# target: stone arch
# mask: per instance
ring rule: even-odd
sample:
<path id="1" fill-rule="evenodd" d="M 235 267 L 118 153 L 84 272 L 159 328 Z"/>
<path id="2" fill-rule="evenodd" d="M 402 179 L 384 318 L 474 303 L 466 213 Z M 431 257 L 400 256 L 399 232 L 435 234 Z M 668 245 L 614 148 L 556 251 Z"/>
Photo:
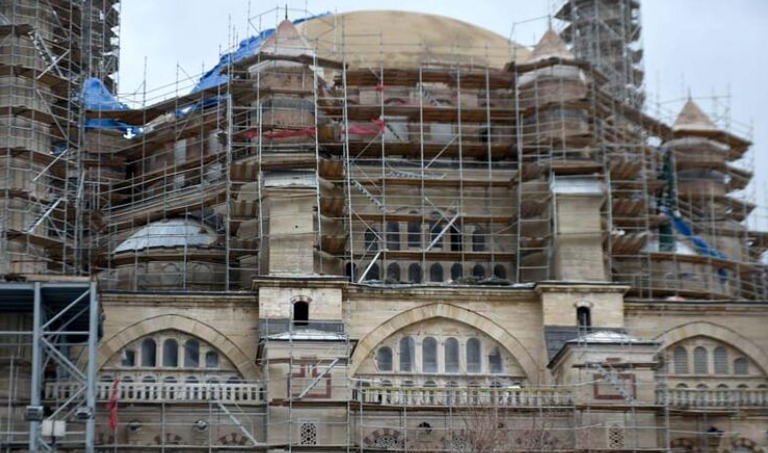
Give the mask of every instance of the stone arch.
<path id="1" fill-rule="evenodd" d="M 225 335 L 217 330 L 193 318 L 175 314 L 166 314 L 144 319 L 123 329 L 108 339 L 103 340 L 99 348 L 99 369 L 103 368 L 106 363 L 113 355 L 138 338 L 158 332 L 171 329 L 176 330 L 197 337 L 213 346 L 225 356 L 237 369 L 244 379 L 249 380 L 257 379 L 259 375 L 258 370 L 251 359 L 234 343 Z"/>
<path id="2" fill-rule="evenodd" d="M 698 440 L 691 438 L 678 438 L 670 441 L 670 448 L 674 450 L 683 450 L 687 453 L 701 453 L 701 449 L 698 445 Z"/>
<path id="3" fill-rule="evenodd" d="M 736 449 L 746 449 L 751 451 L 754 453 L 764 453 L 765 450 L 762 447 L 758 446 L 756 442 L 749 439 L 743 438 L 738 438 L 733 440 L 730 444 L 730 446 L 723 449 L 723 453 L 730 453 Z"/>
<path id="4" fill-rule="evenodd" d="M 758 346 L 748 339 L 728 328 L 708 322 L 697 321 L 681 325 L 671 329 L 660 335 L 656 338 L 662 343 L 662 348 L 665 349 L 681 341 L 700 336 L 707 337 L 720 341 L 742 352 L 754 362 L 758 366 L 764 374 L 768 374 L 768 355 Z"/>
<path id="5" fill-rule="evenodd" d="M 380 343 L 396 332 L 408 326 L 434 318 L 445 318 L 466 324 L 475 328 L 497 341 L 501 345 L 516 359 L 532 383 L 538 382 L 540 375 L 540 367 L 530 352 L 524 347 L 520 341 L 501 326 L 489 318 L 469 310 L 453 305 L 442 303 L 435 303 L 407 310 L 394 316 L 378 326 L 360 340 L 352 357 L 351 375 L 355 373 L 361 364 Z"/>
<path id="6" fill-rule="evenodd" d="M 399 431 L 391 428 L 382 428 L 374 431 L 364 438 L 364 442 L 367 447 L 371 448 L 375 446 L 377 439 L 382 438 L 390 438 L 398 444 L 399 448 L 403 448 L 403 437 Z M 397 447 L 393 445 L 392 447 Z"/>

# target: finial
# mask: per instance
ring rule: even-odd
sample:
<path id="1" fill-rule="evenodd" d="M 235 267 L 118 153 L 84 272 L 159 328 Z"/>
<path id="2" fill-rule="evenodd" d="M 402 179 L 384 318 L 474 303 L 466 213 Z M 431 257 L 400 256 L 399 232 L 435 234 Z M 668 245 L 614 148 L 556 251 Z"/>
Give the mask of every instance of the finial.
<path id="1" fill-rule="evenodd" d="M 687 96 L 689 101 L 692 100 L 692 97 L 690 85 L 687 89 Z"/>
<path id="2" fill-rule="evenodd" d="M 287 2 L 285 5 L 285 20 L 288 20 L 288 13 Z"/>
<path id="3" fill-rule="evenodd" d="M 548 26 L 548 30 L 552 30 L 552 15 L 550 14 L 547 15 Z"/>

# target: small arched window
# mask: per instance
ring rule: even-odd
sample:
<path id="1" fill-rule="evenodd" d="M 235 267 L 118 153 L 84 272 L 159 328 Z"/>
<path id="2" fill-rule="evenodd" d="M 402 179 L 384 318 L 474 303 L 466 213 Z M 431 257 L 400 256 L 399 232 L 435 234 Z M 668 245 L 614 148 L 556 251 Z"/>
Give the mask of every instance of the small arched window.
<path id="1" fill-rule="evenodd" d="M 373 264 L 368 271 L 365 280 L 372 281 L 376 281 L 380 280 L 380 269 L 378 264 Z"/>
<path id="2" fill-rule="evenodd" d="M 489 368 L 491 373 L 498 374 L 503 372 L 503 359 L 500 351 L 498 347 L 494 347 L 489 357 Z"/>
<path id="3" fill-rule="evenodd" d="M 134 349 L 125 349 L 122 354 L 121 361 L 121 366 L 126 367 L 134 367 L 136 364 L 136 355 Z"/>
<path id="4" fill-rule="evenodd" d="M 399 372 L 412 372 L 415 354 L 415 344 L 413 338 L 408 336 L 401 338 L 399 344 Z"/>
<path id="5" fill-rule="evenodd" d="M 430 280 L 433 282 L 443 282 L 444 278 L 443 273 L 443 267 L 439 263 L 435 263 L 430 266 Z"/>
<path id="6" fill-rule="evenodd" d="M 374 251 L 372 252 L 378 251 L 379 247 L 378 235 L 376 231 L 370 228 L 368 228 L 365 233 L 364 237 L 365 243 L 365 249 L 369 251 Z"/>
<path id="7" fill-rule="evenodd" d="M 458 373 L 460 369 L 459 348 L 459 341 L 455 338 L 447 338 L 445 345 L 445 371 L 448 373 Z"/>
<path id="8" fill-rule="evenodd" d="M 576 311 L 577 319 L 577 324 L 579 328 L 583 329 L 587 329 L 591 327 L 591 311 L 589 307 L 578 307 Z"/>
<path id="9" fill-rule="evenodd" d="M 157 348 L 155 340 L 150 338 L 142 340 L 141 349 L 141 367 L 156 367 L 156 360 Z"/>
<path id="10" fill-rule="evenodd" d="M 382 347 L 377 350 L 376 356 L 376 360 L 379 371 L 393 371 L 392 350 L 390 347 Z"/>
<path id="11" fill-rule="evenodd" d="M 694 349 L 694 373 L 698 375 L 703 375 L 708 374 L 709 370 L 708 363 L 708 357 L 707 350 L 703 347 L 699 346 Z"/>
<path id="12" fill-rule="evenodd" d="M 157 378 L 151 375 L 147 375 L 142 378 L 142 382 L 145 383 L 153 383 L 157 382 Z"/>
<path id="13" fill-rule="evenodd" d="M 184 349 L 184 366 L 188 368 L 195 368 L 199 367 L 200 359 L 200 343 L 196 340 L 190 339 L 185 342 Z"/>
<path id="14" fill-rule="evenodd" d="M 166 339 L 163 344 L 163 367 L 178 367 L 178 342 L 174 339 Z"/>
<path id="15" fill-rule="evenodd" d="M 219 366 L 219 356 L 217 352 L 215 351 L 207 351 L 206 354 L 205 358 L 206 362 L 206 368 L 218 368 Z"/>
<path id="16" fill-rule="evenodd" d="M 749 364 L 747 358 L 737 358 L 733 364 L 733 370 L 735 375 L 749 375 Z"/>
<path id="17" fill-rule="evenodd" d="M 395 222 L 389 222 L 387 225 L 387 233 L 386 237 L 387 241 L 387 249 L 394 251 L 400 250 L 400 228 L 399 223 Z"/>
<path id="18" fill-rule="evenodd" d="M 422 270 L 420 265 L 416 263 L 411 263 L 408 270 L 409 281 L 413 283 L 422 283 Z"/>
<path id="19" fill-rule="evenodd" d="M 462 264 L 458 263 L 454 263 L 451 267 L 451 278 L 453 281 L 457 281 L 462 279 L 463 277 L 463 268 Z"/>
<path id="20" fill-rule="evenodd" d="M 688 356 L 687 350 L 681 346 L 677 346 L 673 351 L 674 373 L 680 375 L 684 375 L 689 373 Z"/>
<path id="21" fill-rule="evenodd" d="M 401 279 L 400 268 L 399 264 L 392 262 L 387 267 L 387 280 L 391 282 L 400 282 Z"/>
<path id="22" fill-rule="evenodd" d="M 473 267 L 473 277 L 478 280 L 482 280 L 486 277 L 486 273 L 485 269 L 482 265 L 478 264 Z"/>
<path id="23" fill-rule="evenodd" d="M 472 248 L 473 252 L 484 252 L 486 249 L 485 239 L 486 237 L 486 231 L 479 227 L 474 230 L 472 237 Z"/>
<path id="24" fill-rule="evenodd" d="M 713 355 L 714 361 L 714 370 L 715 374 L 723 375 L 728 374 L 728 367 L 729 363 L 727 350 L 723 346 L 718 346 L 714 351 Z"/>
<path id="25" fill-rule="evenodd" d="M 438 371 L 437 348 L 437 341 L 432 337 L 426 337 L 422 344 L 422 372 L 427 373 L 435 373 Z"/>
<path id="26" fill-rule="evenodd" d="M 408 247 L 413 248 L 421 248 L 421 224 L 413 222 L 408 222 L 408 230 L 407 239 Z"/>
<path id="27" fill-rule="evenodd" d="M 493 271 L 495 279 L 496 278 L 502 280 L 506 280 L 507 278 L 507 273 L 506 269 L 503 265 L 497 264 L 496 266 L 495 264 Z"/>
<path id="28" fill-rule="evenodd" d="M 305 326 L 308 324 L 309 316 L 309 303 L 305 301 L 298 301 L 293 304 L 293 319 L 294 325 L 301 326 Z"/>
<path id="29" fill-rule="evenodd" d="M 480 341 L 476 338 L 471 338 L 467 341 L 466 348 L 467 371 L 471 373 L 477 373 L 481 372 L 482 368 L 481 353 L 481 346 Z"/>

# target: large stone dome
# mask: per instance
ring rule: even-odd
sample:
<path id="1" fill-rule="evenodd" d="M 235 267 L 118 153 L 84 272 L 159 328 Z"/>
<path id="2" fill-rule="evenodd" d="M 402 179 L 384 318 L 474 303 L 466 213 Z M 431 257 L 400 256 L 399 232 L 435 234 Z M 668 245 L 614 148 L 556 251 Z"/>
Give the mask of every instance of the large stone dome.
<path id="1" fill-rule="evenodd" d="M 404 68 L 417 66 L 421 63 L 440 64 L 473 64 L 500 69 L 511 60 L 524 61 L 529 53 L 527 49 L 494 32 L 471 24 L 444 16 L 400 11 L 359 11 L 318 17 L 296 26 L 312 41 L 317 40 L 319 56 L 341 61 L 343 46 L 347 57 L 346 61 L 352 68 L 377 67 L 382 60 L 387 66 Z"/>

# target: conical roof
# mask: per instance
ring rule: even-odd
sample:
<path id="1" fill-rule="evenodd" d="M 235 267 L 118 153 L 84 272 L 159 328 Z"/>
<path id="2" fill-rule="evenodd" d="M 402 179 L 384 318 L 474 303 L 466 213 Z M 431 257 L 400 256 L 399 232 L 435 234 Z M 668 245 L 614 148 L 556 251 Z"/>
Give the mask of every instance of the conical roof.
<path id="1" fill-rule="evenodd" d="M 534 48 L 525 63 L 531 63 L 552 58 L 558 58 L 566 60 L 572 60 L 576 58 L 574 56 L 570 51 L 565 43 L 556 32 L 551 29 L 548 29 Z"/>
<path id="2" fill-rule="evenodd" d="M 310 46 L 306 40 L 299 32 L 290 20 L 286 19 L 279 24 L 274 33 L 265 40 L 260 48 L 260 52 L 264 52 L 276 54 L 286 54 L 293 55 L 310 53 Z"/>
<path id="3" fill-rule="evenodd" d="M 709 131 L 716 132 L 721 131 L 720 129 L 702 109 L 690 98 L 686 103 L 676 119 L 673 126 L 673 131 Z"/>

